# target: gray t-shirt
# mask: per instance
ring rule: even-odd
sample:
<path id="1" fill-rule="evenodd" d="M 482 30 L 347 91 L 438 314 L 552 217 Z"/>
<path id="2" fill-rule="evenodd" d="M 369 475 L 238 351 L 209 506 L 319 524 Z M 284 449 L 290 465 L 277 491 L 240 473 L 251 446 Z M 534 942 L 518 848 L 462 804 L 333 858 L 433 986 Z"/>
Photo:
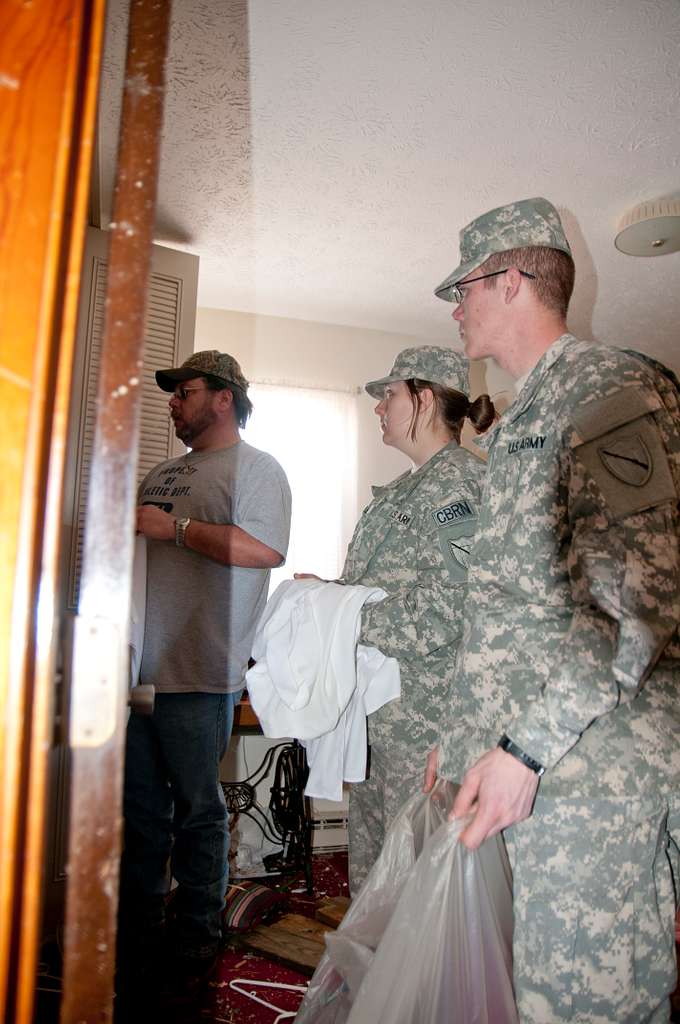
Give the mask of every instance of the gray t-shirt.
<path id="1" fill-rule="evenodd" d="M 269 570 L 226 566 L 187 548 L 177 548 L 173 542 L 147 540 L 147 586 L 145 632 L 140 682 L 154 685 L 158 692 L 236 692 L 242 687 L 256 625 L 267 599 Z M 139 504 L 156 504 L 177 517 L 189 516 L 204 522 L 235 525 L 285 556 L 288 544 L 291 512 L 291 495 L 286 476 L 274 458 L 242 441 L 232 447 L 206 453 L 192 452 L 156 466 L 143 481 L 139 493 Z"/>

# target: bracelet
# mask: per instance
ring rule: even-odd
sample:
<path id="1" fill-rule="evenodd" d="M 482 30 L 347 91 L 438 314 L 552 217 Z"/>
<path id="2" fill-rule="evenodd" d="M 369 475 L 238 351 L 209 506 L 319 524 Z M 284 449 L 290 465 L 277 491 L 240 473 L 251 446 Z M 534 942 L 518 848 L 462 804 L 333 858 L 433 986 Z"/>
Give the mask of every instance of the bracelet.
<path id="1" fill-rule="evenodd" d="M 535 773 L 540 777 L 545 773 L 545 767 L 528 755 L 504 733 L 498 743 L 498 747 L 514 757 Z"/>

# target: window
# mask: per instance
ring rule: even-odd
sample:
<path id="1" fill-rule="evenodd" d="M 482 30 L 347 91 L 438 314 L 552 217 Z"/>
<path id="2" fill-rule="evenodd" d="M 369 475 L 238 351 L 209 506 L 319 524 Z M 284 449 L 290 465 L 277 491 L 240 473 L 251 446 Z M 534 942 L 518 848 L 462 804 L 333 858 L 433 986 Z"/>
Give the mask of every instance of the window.
<path id="1" fill-rule="evenodd" d="M 286 565 L 272 571 L 271 589 L 296 572 L 310 572 L 327 579 L 336 578 L 341 572 L 347 546 L 357 518 L 357 420 L 356 395 L 346 392 L 267 384 L 252 384 L 248 390 L 255 409 L 242 435 L 244 440 L 274 456 L 287 474 L 293 495 L 291 536 Z"/>

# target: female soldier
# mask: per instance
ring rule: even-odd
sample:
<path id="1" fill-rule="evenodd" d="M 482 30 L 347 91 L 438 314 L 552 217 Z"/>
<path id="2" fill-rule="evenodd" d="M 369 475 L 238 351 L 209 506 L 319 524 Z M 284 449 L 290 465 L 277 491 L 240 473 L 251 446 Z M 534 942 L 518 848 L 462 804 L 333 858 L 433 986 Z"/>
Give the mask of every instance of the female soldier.
<path id="1" fill-rule="evenodd" d="M 363 609 L 360 642 L 399 660 L 402 696 L 369 716 L 370 767 L 368 780 L 351 786 L 349 815 L 350 889 L 355 894 L 380 852 L 387 829 L 405 799 L 422 786 L 422 765 L 438 737 L 437 725 L 445 709 L 462 624 L 468 562 L 485 470 L 484 463 L 459 445 L 464 418 L 469 418 L 478 433 L 487 430 L 496 414 L 488 394 L 469 402 L 468 360 L 449 349 L 427 346 L 402 350 L 388 376 L 366 384 L 367 393 L 379 399 L 375 412 L 379 416 L 384 442 L 410 457 L 414 467 L 385 486 L 372 488 L 374 497 L 360 518 L 351 541 L 343 572 L 343 583 L 383 587 L 388 597 Z"/>

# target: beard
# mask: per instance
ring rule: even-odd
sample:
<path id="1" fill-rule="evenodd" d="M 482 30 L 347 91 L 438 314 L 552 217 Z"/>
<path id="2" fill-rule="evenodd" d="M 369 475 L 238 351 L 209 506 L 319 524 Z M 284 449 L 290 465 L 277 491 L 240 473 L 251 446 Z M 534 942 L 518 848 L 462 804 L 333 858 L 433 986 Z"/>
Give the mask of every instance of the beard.
<path id="1" fill-rule="evenodd" d="M 181 416 L 173 421 L 176 435 L 186 446 L 191 446 L 194 440 L 215 423 L 217 419 L 217 415 L 213 409 L 201 409 L 196 411 L 191 420 L 184 420 Z"/>

